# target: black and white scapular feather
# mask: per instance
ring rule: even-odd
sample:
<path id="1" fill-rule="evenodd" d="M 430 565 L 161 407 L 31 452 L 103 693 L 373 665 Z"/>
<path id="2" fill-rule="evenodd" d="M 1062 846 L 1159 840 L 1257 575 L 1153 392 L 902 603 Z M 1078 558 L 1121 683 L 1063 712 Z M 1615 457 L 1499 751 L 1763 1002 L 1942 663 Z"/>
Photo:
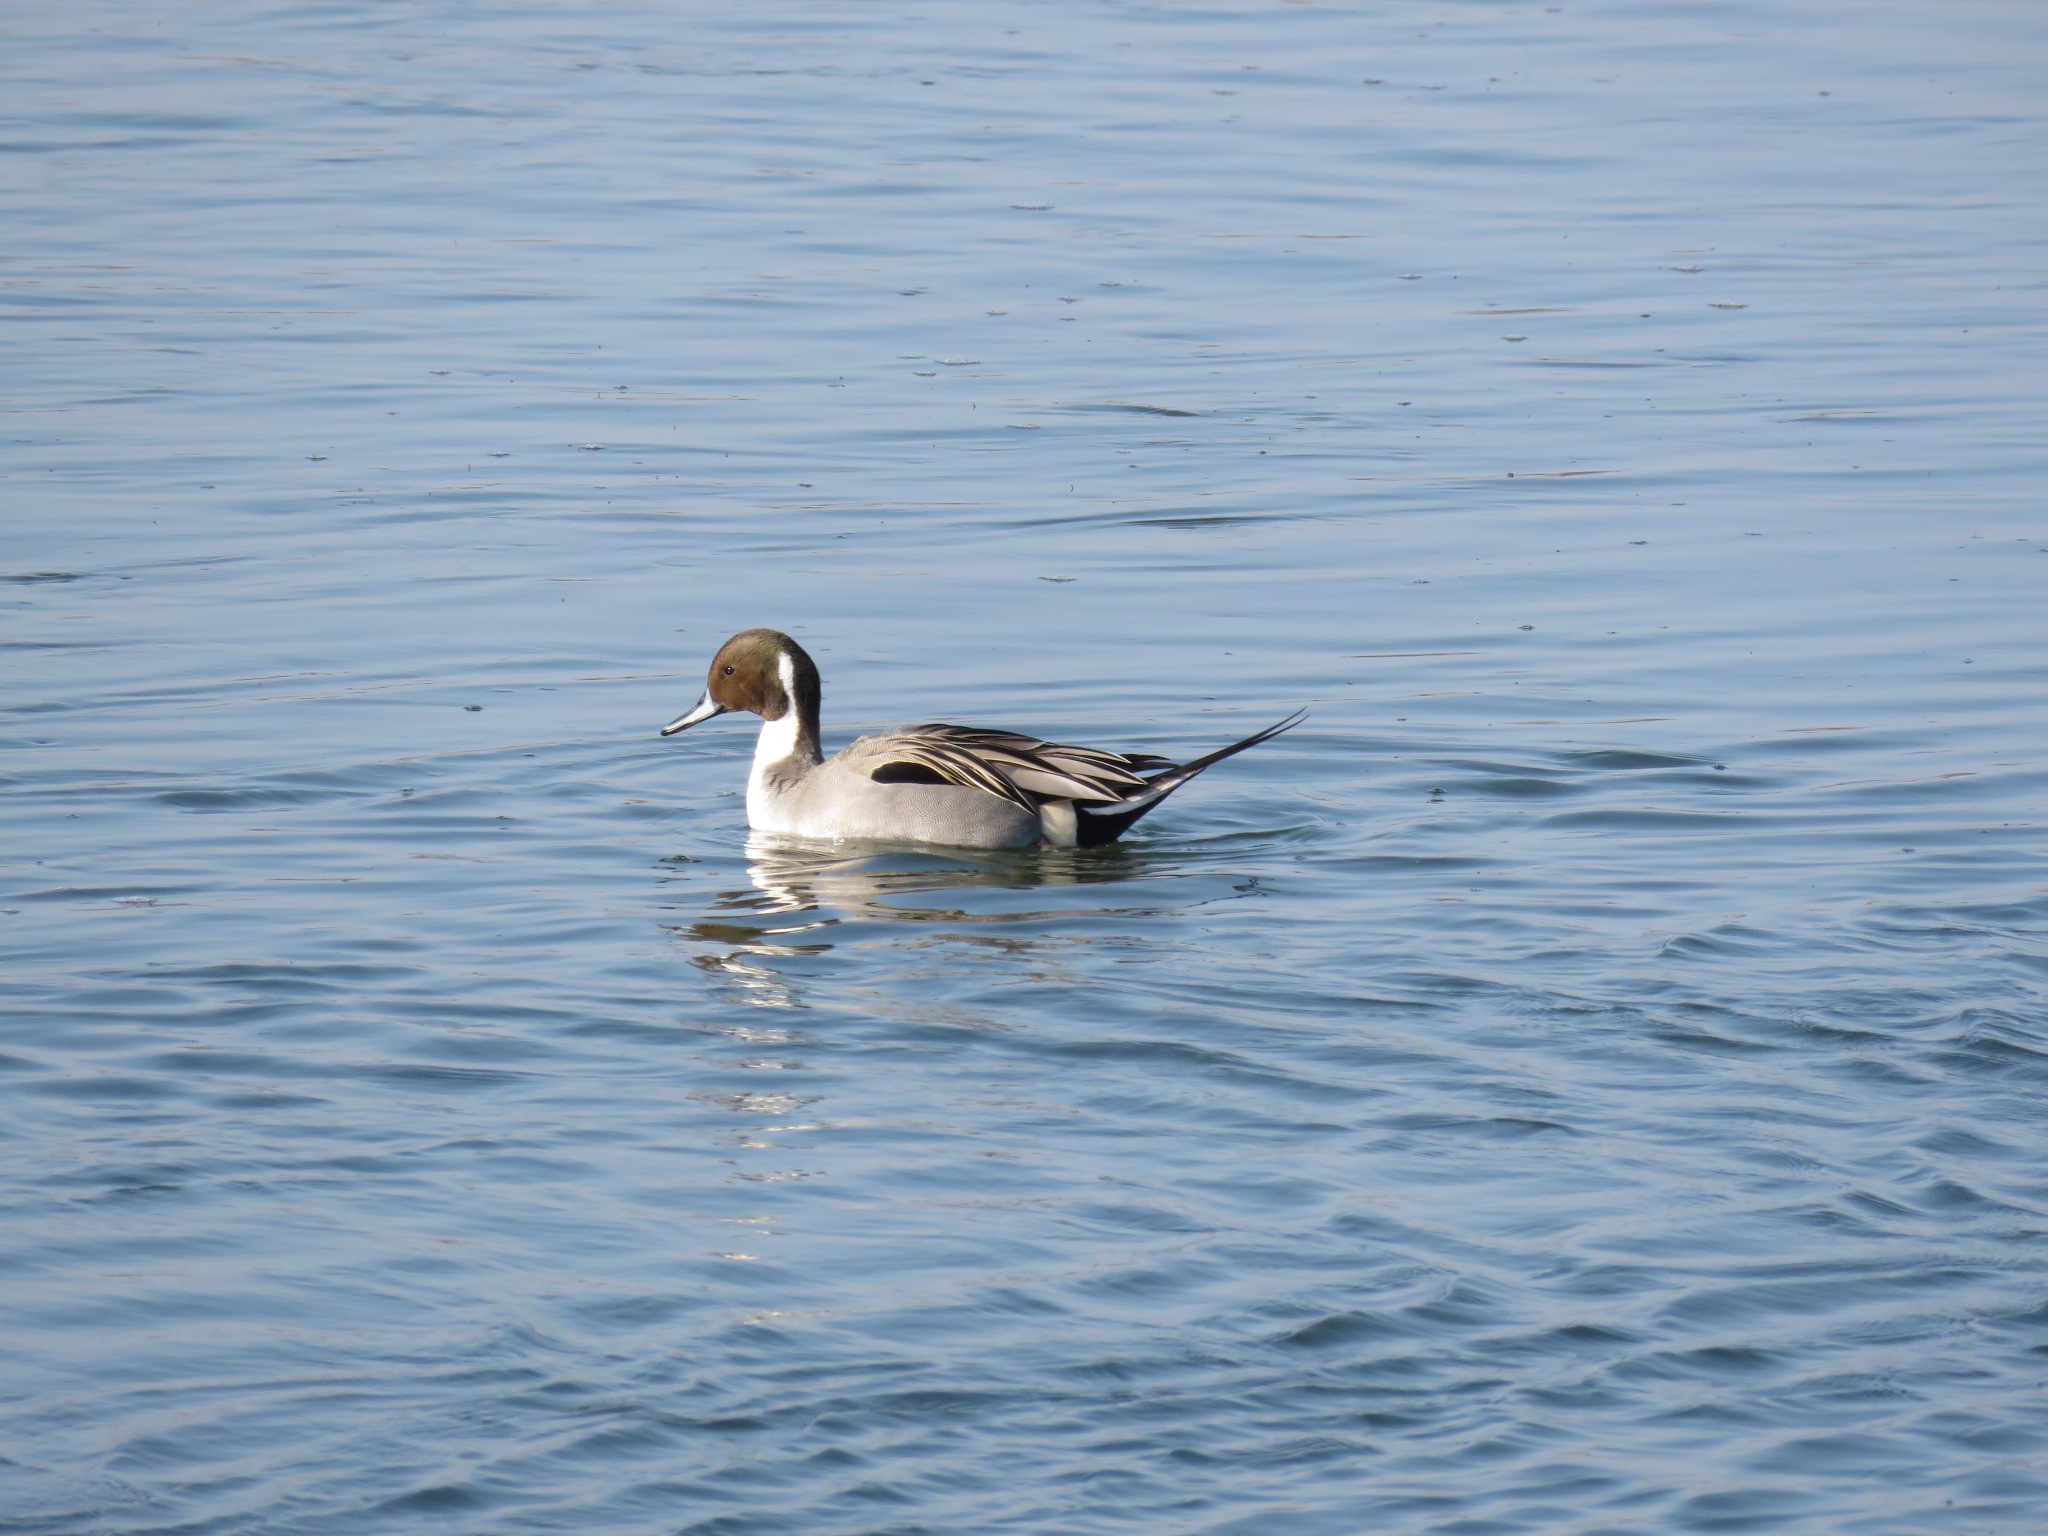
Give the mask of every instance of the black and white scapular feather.
<path id="1" fill-rule="evenodd" d="M 1075 846 L 1090 847 L 1113 841 L 1179 787 L 1212 765 L 1292 728 L 1307 717 L 1300 711 L 1248 737 L 1182 765 L 1152 754 L 1126 753 L 1050 742 L 1004 730 L 933 723 L 907 727 L 857 742 L 890 759 L 873 767 L 868 776 L 877 783 L 953 784 L 983 790 L 1041 817 L 1049 803 L 1070 802 L 1076 815 Z"/>

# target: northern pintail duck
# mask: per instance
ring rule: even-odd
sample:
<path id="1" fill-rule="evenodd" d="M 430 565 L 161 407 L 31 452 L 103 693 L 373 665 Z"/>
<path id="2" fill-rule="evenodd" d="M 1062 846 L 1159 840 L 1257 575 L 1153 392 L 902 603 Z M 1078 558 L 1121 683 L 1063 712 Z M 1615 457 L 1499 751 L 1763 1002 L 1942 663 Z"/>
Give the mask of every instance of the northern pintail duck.
<path id="1" fill-rule="evenodd" d="M 763 719 L 746 793 L 749 822 L 754 830 L 814 837 L 908 841 L 985 848 L 1094 846 L 1111 842 L 1200 771 L 1300 723 L 1305 710 L 1185 765 L 1152 755 L 1057 744 L 1002 730 L 943 724 L 914 725 L 860 738 L 828 759 L 819 741 L 820 679 L 815 663 L 795 640 L 777 631 L 756 628 L 734 635 L 717 652 L 700 702 L 660 731 L 664 737 L 729 711 L 753 712 Z"/>

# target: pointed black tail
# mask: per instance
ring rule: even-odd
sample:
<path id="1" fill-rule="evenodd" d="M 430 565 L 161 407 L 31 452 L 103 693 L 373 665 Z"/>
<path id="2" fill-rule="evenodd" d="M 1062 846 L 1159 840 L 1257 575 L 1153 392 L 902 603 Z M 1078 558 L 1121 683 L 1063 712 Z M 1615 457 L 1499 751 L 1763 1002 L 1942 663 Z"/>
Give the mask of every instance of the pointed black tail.
<path id="1" fill-rule="evenodd" d="M 1129 828 L 1158 805 L 1177 788 L 1211 766 L 1300 724 L 1308 716 L 1305 708 L 1252 735 L 1188 763 L 1161 771 L 1148 780 L 1149 789 L 1126 800 L 1098 807 L 1077 802 L 1077 842 L 1080 847 L 1098 846 L 1116 840 Z"/>

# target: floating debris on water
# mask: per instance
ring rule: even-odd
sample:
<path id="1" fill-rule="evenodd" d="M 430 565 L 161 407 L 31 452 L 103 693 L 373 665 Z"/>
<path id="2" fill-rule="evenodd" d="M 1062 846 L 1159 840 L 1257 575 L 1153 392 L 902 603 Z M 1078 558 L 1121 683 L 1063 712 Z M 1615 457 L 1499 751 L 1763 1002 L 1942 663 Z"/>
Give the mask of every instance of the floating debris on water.
<path id="1" fill-rule="evenodd" d="M 1098 402 L 1054 402 L 1074 409 L 1117 410 L 1176 417 L 1193 417 L 1201 414 L 1193 411 L 1141 403 L 1110 401 Z"/>

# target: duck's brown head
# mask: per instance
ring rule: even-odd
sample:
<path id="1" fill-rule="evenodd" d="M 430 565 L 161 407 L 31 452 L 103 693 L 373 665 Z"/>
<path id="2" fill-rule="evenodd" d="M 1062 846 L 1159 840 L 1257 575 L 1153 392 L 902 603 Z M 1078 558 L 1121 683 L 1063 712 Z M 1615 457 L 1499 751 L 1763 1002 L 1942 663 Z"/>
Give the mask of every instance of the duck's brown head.
<path id="1" fill-rule="evenodd" d="M 810 657 L 792 638 L 778 631 L 758 627 L 735 634 L 719 650 L 709 668 L 705 692 L 694 708 L 661 729 L 663 737 L 728 711 L 752 712 L 771 722 L 794 712 L 814 733 L 820 692 L 818 672 Z"/>

